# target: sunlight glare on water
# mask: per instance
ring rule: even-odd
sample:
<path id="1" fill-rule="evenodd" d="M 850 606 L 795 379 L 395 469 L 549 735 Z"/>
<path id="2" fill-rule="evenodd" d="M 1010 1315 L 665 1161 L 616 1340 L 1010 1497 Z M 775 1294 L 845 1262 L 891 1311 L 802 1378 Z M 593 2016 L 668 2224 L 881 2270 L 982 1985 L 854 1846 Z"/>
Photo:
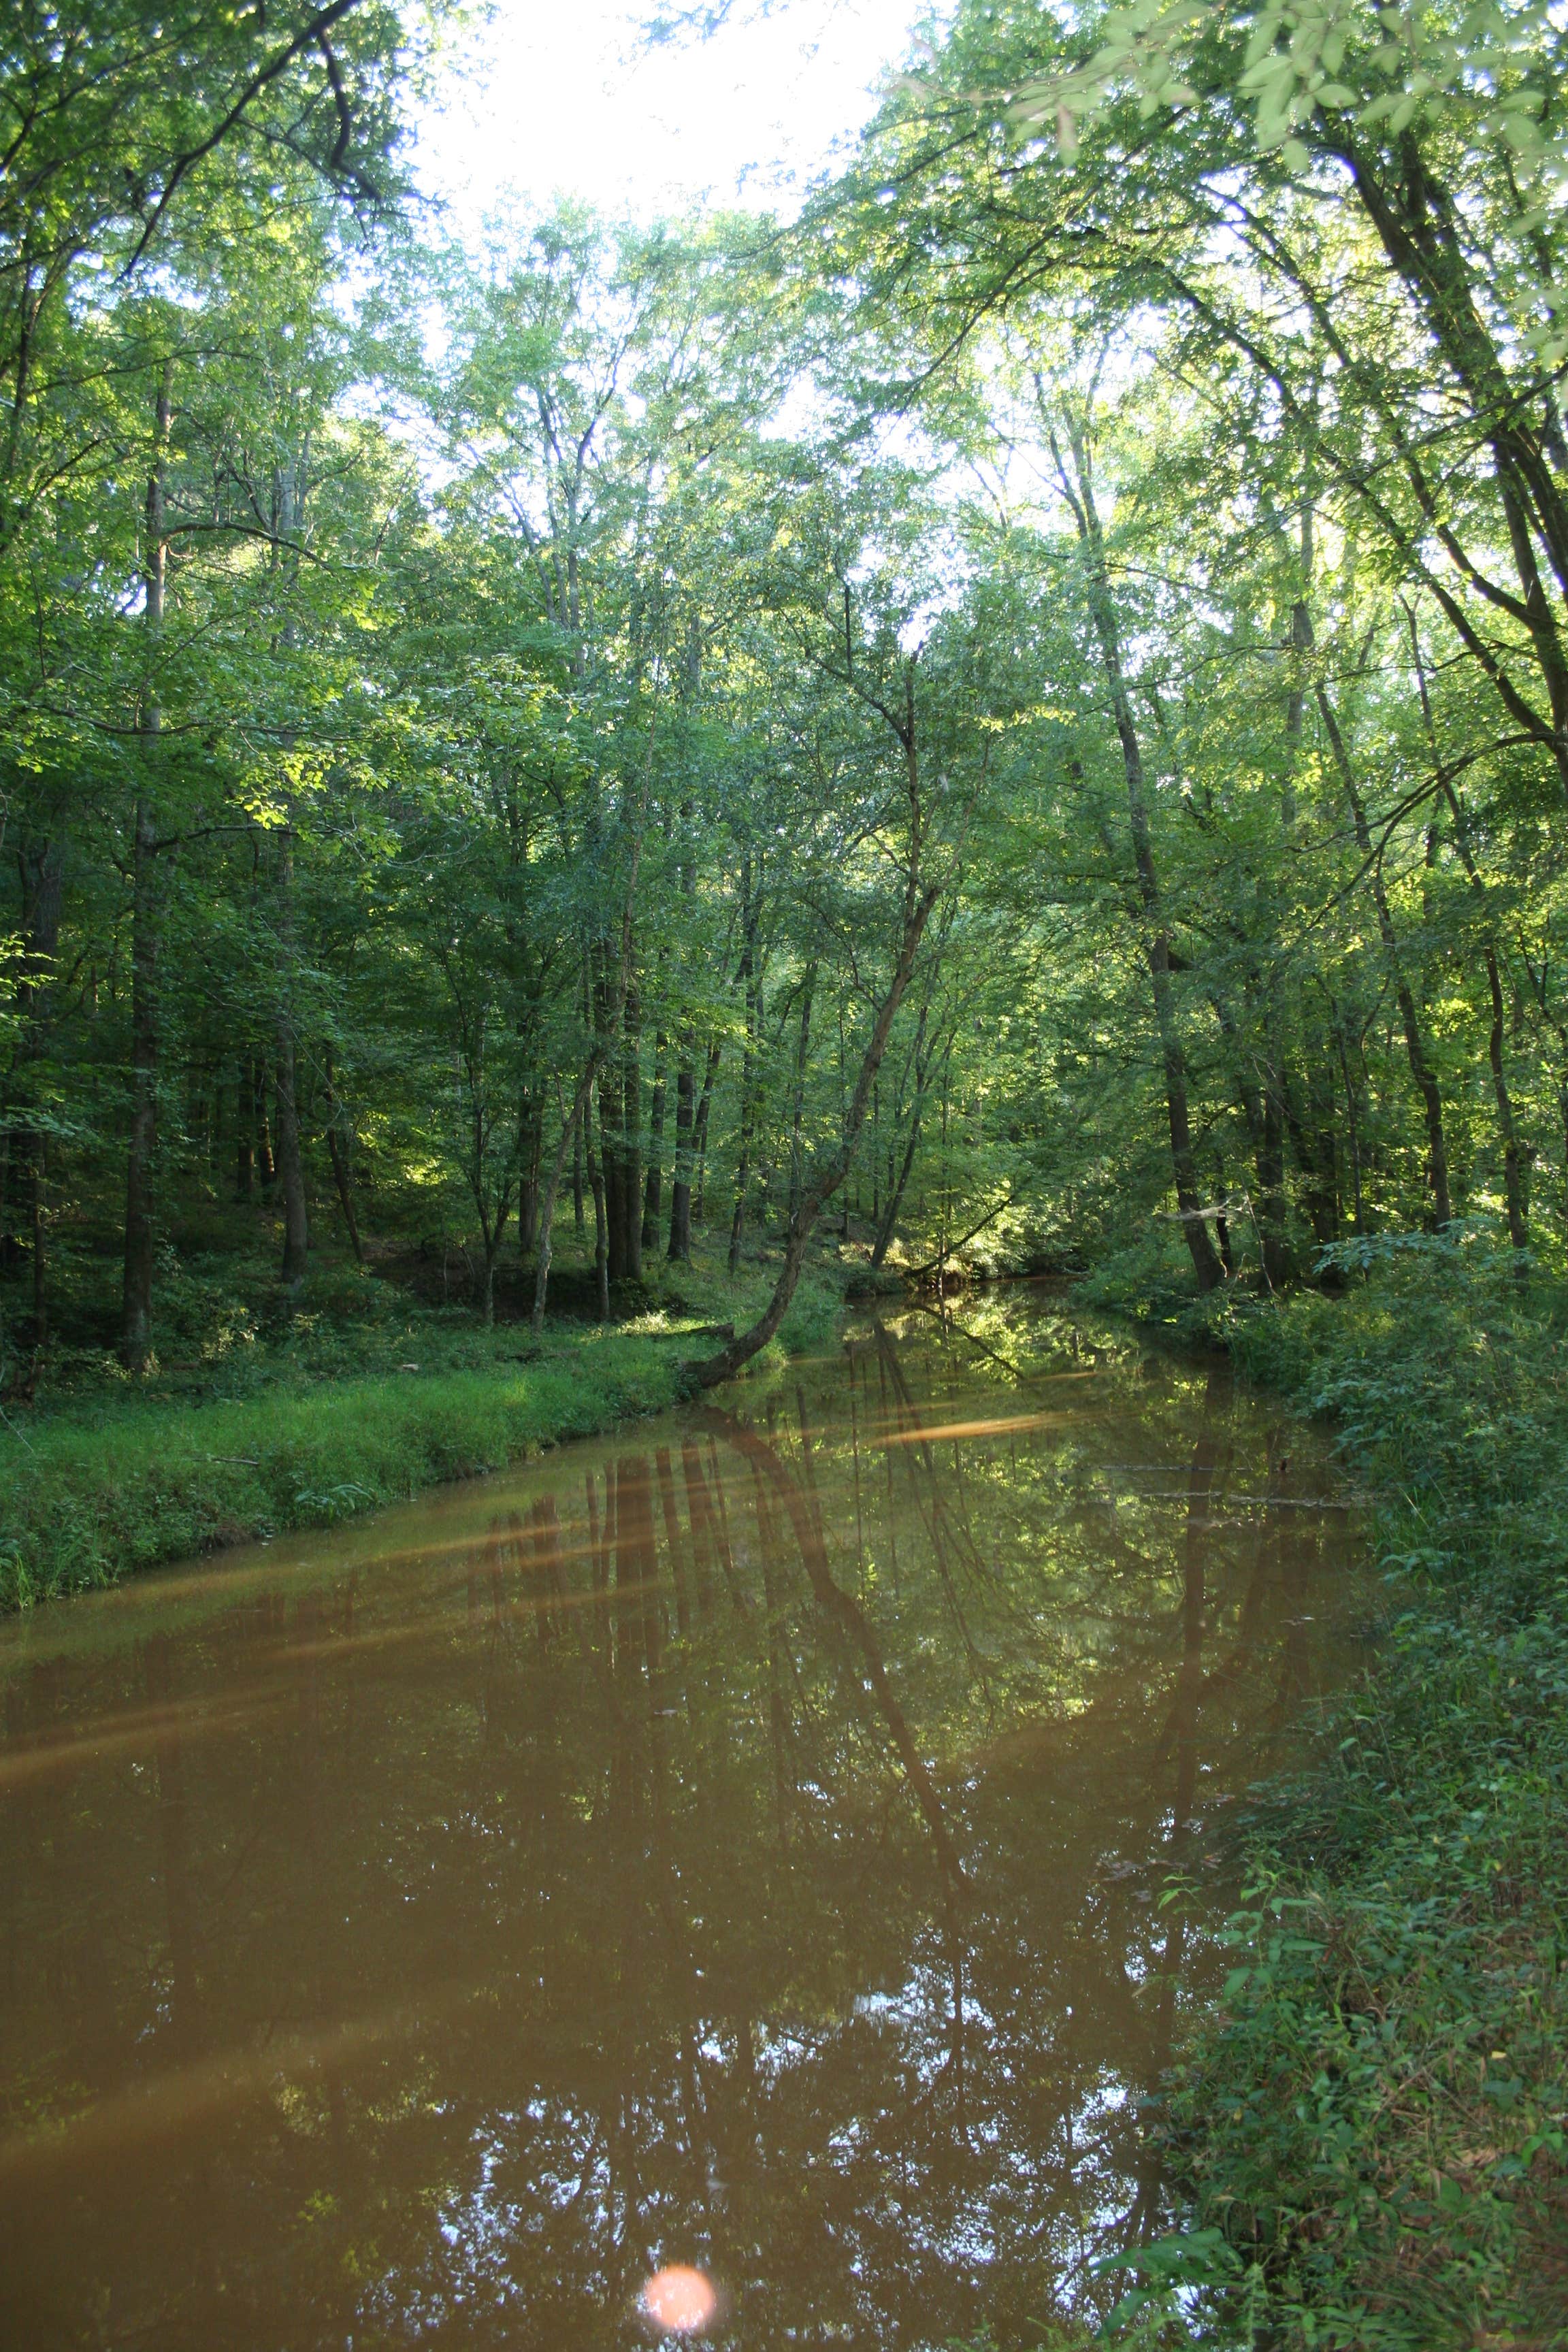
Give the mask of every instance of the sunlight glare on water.
<path id="1" fill-rule="evenodd" d="M 699 2269 L 684 2265 L 670 2265 L 660 2269 L 647 2282 L 638 2303 L 644 2316 L 662 2332 L 683 2335 L 698 2333 L 712 2321 L 717 2308 L 717 2295 L 711 2284 Z"/>

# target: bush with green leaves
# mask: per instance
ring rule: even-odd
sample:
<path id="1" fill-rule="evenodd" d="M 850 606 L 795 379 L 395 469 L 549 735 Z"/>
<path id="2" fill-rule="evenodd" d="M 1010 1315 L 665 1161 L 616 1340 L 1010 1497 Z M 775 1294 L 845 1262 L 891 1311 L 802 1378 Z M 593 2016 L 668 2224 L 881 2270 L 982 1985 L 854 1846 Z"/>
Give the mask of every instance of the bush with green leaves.
<path id="1" fill-rule="evenodd" d="M 1568 2294 L 1561 2253 L 1568 2200 L 1568 1439 L 1563 1290 L 1472 1230 L 1346 1246 L 1334 1255 L 1348 1292 L 1230 1310 L 1215 1319 L 1245 1369 L 1287 1386 L 1300 1407 L 1336 1419 L 1348 1461 L 1372 1498 L 1368 1522 L 1392 1616 L 1367 1674 L 1322 1714 L 1299 1770 L 1258 1792 L 1248 1823 L 1252 1880 L 1228 1931 L 1235 1960 L 1220 2015 L 1199 2032 L 1176 2074 L 1162 2130 L 1195 2216 L 1188 2275 L 1205 2319 L 1203 2339 L 1363 2352 L 1434 2352 L 1481 2343 L 1563 2344 Z"/>

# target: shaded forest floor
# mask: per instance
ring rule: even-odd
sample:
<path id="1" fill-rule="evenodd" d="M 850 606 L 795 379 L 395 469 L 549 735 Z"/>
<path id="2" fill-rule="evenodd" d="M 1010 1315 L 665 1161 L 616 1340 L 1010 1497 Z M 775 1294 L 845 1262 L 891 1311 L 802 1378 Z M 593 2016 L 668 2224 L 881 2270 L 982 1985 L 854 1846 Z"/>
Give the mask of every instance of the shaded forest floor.
<path id="1" fill-rule="evenodd" d="M 0 1611 L 104 1586 L 137 1570 L 286 1529 L 330 1525 L 447 1480 L 490 1471 L 569 1437 L 596 1433 L 675 1402 L 681 1362 L 713 1349 L 701 1326 L 752 1320 L 772 1286 L 766 1266 L 731 1278 L 711 1265 L 650 1266 L 647 1281 L 613 1292 L 609 1324 L 593 1321 L 594 1275 L 566 1249 L 552 1279 L 552 1315 L 536 1341 L 525 1318 L 532 1286 L 520 1268 L 498 1282 L 497 1322 L 488 1328 L 466 1303 L 468 1269 L 460 1251 L 405 1249 L 366 1269 L 322 1255 L 294 1300 L 279 1293 L 275 1254 L 258 1245 L 251 1255 L 170 1259 L 159 1289 L 159 1349 L 150 1372 L 133 1379 L 68 1318 L 30 1402 L 10 1395 L 0 1411 Z M 773 1353 L 806 1349 L 829 1335 L 841 1303 L 842 1278 L 831 1265 L 805 1278 Z"/>
<path id="2" fill-rule="evenodd" d="M 1249 1819 L 1247 1907 L 1230 1923 L 1235 1962 L 1222 2013 L 1196 2031 L 1162 2124 L 1173 2172 L 1194 2200 L 1194 2225 L 1151 2254 L 1123 2317 L 1151 2340 L 1436 2352 L 1442 2347 L 1568 2346 L 1568 1291 L 1474 1234 L 1373 1244 L 1345 1264 L 1343 1294 L 1198 1306 L 1139 1269 L 1109 1270 L 1083 1290 L 1182 1334 L 1223 1341 L 1245 1376 L 1281 1389 L 1299 1411 L 1331 1418 L 1370 1507 L 1373 1557 L 1389 1579 L 1393 1628 L 1366 1676 L 1325 1712 L 1300 1771 L 1259 1791 Z"/>

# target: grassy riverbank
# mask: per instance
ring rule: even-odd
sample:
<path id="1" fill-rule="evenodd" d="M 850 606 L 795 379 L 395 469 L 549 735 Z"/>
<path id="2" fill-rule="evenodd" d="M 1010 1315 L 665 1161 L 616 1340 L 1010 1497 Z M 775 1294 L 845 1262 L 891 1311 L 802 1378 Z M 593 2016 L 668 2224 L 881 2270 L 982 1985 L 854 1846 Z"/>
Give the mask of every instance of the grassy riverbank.
<path id="1" fill-rule="evenodd" d="M 732 1283 L 716 1273 L 681 1269 L 679 1282 L 624 1303 L 625 1320 L 605 1326 L 554 1320 L 536 1344 L 523 1324 L 484 1326 L 465 1311 L 422 1308 L 393 1285 L 336 1270 L 273 1322 L 195 1312 L 152 1376 L 130 1381 L 107 1359 L 78 1358 L 51 1399 L 29 1411 L 8 1406 L 0 1432 L 0 1611 L 108 1585 L 141 1570 L 249 1538 L 336 1522 L 447 1480 L 490 1471 L 567 1438 L 594 1434 L 675 1402 L 681 1361 L 712 1349 L 692 1326 L 752 1318 L 767 1293 L 766 1270 Z M 828 1278 L 806 1277 L 771 1355 L 825 1343 L 842 1301 Z"/>
<path id="2" fill-rule="evenodd" d="M 1348 1462 L 1373 1499 L 1370 1536 L 1391 1583 L 1394 1621 L 1373 1671 L 1332 1708 L 1297 1777 L 1262 1791 L 1249 1823 L 1248 1907 L 1233 1922 L 1236 1963 L 1223 2013 L 1190 2043 L 1164 2123 L 1171 2169 L 1194 2199 L 1194 2225 L 1142 2268 L 1145 2327 L 1162 2306 L 1184 2339 L 1393 2352 L 1568 2345 L 1568 1297 L 1560 1281 L 1519 1274 L 1506 1254 L 1476 1237 L 1380 1245 L 1347 1266 L 1344 1294 L 1220 1308 L 1205 1319 L 1244 1372 L 1338 1423 Z M 1142 1312 L 1194 1329 L 1197 1318 L 1145 1281 Z M 1200 2290 L 1195 2306 L 1166 2289 L 1177 2278 Z"/>

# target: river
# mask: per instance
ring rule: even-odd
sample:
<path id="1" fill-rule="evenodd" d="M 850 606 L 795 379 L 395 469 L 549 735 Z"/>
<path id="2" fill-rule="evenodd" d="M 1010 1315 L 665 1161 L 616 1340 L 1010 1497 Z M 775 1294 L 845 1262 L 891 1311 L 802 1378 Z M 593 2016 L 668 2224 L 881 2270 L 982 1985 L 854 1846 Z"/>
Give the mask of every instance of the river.
<path id="1" fill-rule="evenodd" d="M 738 2347 L 937 2347 L 981 2329 L 1029 2344 L 1115 2299 L 1093 2260 L 1164 2225 L 1167 2193 L 1140 2116 L 1186 2018 L 1214 2000 L 1226 1964 L 1215 1933 L 1236 1895 L 1235 1825 L 1310 1703 L 1356 1656 L 1354 1528 L 1323 1442 L 1206 1364 L 1170 1357 L 1019 1285 L 937 1314 L 863 1316 L 831 1358 L 335 1531 L 247 1548 L 0 1629 L 4 2007 L 0 2007 L 0 2343 L 19 2352 L 307 2352 L 413 2345 L 581 2352 L 647 2341 L 637 2294 L 660 2264 L 698 2267 L 721 2297 L 710 2336 Z"/>

